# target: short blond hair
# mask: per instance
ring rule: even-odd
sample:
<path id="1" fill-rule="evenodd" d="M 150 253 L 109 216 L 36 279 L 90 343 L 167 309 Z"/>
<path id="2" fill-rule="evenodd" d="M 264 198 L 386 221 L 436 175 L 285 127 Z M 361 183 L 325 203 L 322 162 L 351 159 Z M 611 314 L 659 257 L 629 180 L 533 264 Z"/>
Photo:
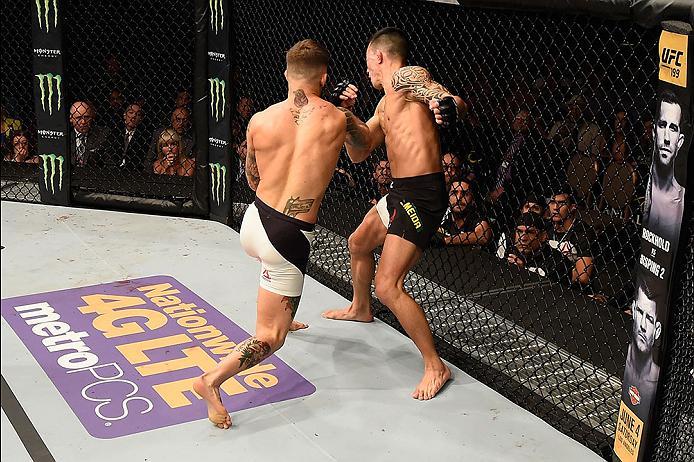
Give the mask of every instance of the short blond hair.
<path id="1" fill-rule="evenodd" d="M 157 145 L 158 157 L 161 158 L 163 157 L 163 147 L 168 144 L 172 141 L 176 143 L 179 149 L 178 155 L 180 156 L 182 154 L 181 137 L 175 130 L 171 128 L 167 128 L 161 132 L 158 141 Z"/>
<path id="2" fill-rule="evenodd" d="M 288 50 L 286 56 L 287 70 L 288 76 L 292 78 L 311 79 L 318 79 L 326 71 L 330 57 L 328 50 L 318 42 L 312 39 L 306 39 L 298 42 Z"/>

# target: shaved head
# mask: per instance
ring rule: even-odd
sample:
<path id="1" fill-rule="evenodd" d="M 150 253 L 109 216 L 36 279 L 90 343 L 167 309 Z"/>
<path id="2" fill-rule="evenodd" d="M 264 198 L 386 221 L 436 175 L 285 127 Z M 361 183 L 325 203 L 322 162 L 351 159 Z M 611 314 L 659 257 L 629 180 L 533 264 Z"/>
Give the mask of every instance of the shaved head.
<path id="1" fill-rule="evenodd" d="M 392 58 L 398 57 L 407 60 L 409 52 L 409 42 L 404 32 L 398 28 L 392 27 L 386 27 L 376 32 L 371 38 L 369 42 L 369 47 L 380 51 Z"/>

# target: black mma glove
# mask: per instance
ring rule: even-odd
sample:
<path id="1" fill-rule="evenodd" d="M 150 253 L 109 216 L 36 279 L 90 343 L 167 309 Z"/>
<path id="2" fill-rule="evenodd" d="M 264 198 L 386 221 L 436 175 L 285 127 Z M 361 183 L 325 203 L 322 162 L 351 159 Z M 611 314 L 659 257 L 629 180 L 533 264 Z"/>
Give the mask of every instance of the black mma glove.
<path id="1" fill-rule="evenodd" d="M 330 93 L 328 97 L 328 101 L 337 107 L 341 107 L 341 103 L 345 100 L 340 99 L 340 97 L 350 84 L 349 80 L 344 80 L 337 84 L 337 85 Z"/>
<path id="2" fill-rule="evenodd" d="M 438 109 L 443 122 L 441 125 L 444 127 L 448 127 L 456 123 L 458 116 L 458 109 L 455 100 L 452 96 L 448 96 L 438 100 L 439 105 Z"/>

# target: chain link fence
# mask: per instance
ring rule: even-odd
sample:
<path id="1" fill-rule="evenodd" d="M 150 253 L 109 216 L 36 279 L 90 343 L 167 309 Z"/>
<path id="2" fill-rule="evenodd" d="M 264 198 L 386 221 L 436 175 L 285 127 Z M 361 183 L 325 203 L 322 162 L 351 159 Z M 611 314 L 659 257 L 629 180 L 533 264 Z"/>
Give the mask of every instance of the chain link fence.
<path id="1" fill-rule="evenodd" d="M 66 104 L 68 109 L 68 148 L 72 163 L 72 195 L 76 202 L 132 206 L 152 199 L 176 204 L 179 209 L 192 198 L 195 167 L 195 141 L 192 128 L 192 88 L 194 57 L 194 0 L 166 0 L 155 5 L 141 2 L 78 1 L 60 2 L 63 27 Z M 3 162 L 3 199 L 38 201 L 38 170 L 35 146 L 36 130 L 33 109 L 31 55 L 31 15 L 27 1 L 2 4 L 3 17 L 13 19 L 3 21 L 5 32 L 2 47 L 3 136 L 8 138 L 3 147 L 4 159 L 18 162 Z M 26 128 L 29 144 L 26 159 L 13 155 L 9 136 L 15 129 L 4 124 L 6 119 L 17 121 L 16 127 Z"/>
<path id="2" fill-rule="evenodd" d="M 0 42 L 0 104 L 1 111 L 0 148 L 3 158 L 0 185 L 2 189 L 2 199 L 17 200 L 32 202 L 40 202 L 38 183 L 39 175 L 38 159 L 36 155 L 37 134 L 36 129 L 36 116 L 34 111 L 32 59 L 31 14 L 29 2 L 3 2 L 0 6 L 0 17 L 4 18 L 3 23 L 3 38 Z"/>
<path id="3" fill-rule="evenodd" d="M 673 296 L 675 300 L 670 322 L 676 327 L 670 339 L 667 353 L 668 363 L 663 371 L 663 389 L 656 428 L 657 428 L 653 460 L 665 462 L 681 462 L 690 461 L 694 452 L 694 435 L 691 430 L 694 423 L 694 349 L 694 277 L 694 216 L 690 215 L 688 225 L 683 222 L 682 232 L 687 238 L 681 241 L 684 245 L 685 251 L 678 265 L 683 271 L 679 272 L 679 280 L 675 282 Z"/>
<path id="4" fill-rule="evenodd" d="M 195 164 L 194 139 L 192 127 L 192 89 L 194 41 L 194 9 L 192 0 L 168 0 L 154 4 L 138 2 L 78 1 L 65 2 L 65 66 L 71 98 L 69 126 L 73 128 L 69 141 L 75 169 L 72 180 L 74 197 L 78 200 L 98 200 L 106 194 L 123 198 L 128 203 L 128 197 L 184 202 L 192 197 Z"/>
<path id="5" fill-rule="evenodd" d="M 471 103 L 469 117 L 454 128 L 442 131 L 442 163 L 450 193 L 450 208 L 432 245 L 404 283 L 424 309 L 443 357 L 605 457 L 611 451 L 631 322 L 630 314 L 640 214 L 651 157 L 658 32 L 629 24 L 575 16 L 469 9 L 434 3 L 354 0 L 350 2 L 248 0 L 231 2 L 232 98 L 231 105 L 232 156 L 245 154 L 245 128 L 252 114 L 286 97 L 284 52 L 302 38 L 318 38 L 333 54 L 328 88 L 347 78 L 361 89 L 355 113 L 365 120 L 371 116 L 380 98 L 366 74 L 364 55 L 368 38 L 382 26 L 397 26 L 406 31 L 412 42 L 410 63 L 428 67 L 434 78 Z M 171 202 L 179 212 L 192 197 L 196 164 L 191 101 L 194 58 L 194 11 L 193 0 L 165 0 L 156 4 L 94 0 L 64 1 L 64 61 L 68 97 L 73 197 L 77 203 L 126 204 L 151 200 Z M 2 2 L 3 32 L 0 55 L 2 103 L 2 199 L 39 202 L 31 60 L 31 15 L 28 2 Z M 392 179 L 384 148 L 364 162 L 352 165 L 344 152 L 324 200 L 309 274 L 348 298 L 352 295 L 347 239 L 374 203 L 387 193 Z M 682 433 L 658 432 L 656 453 L 661 461 L 677 437 L 682 461 L 691 453 L 691 437 L 683 439 L 691 419 L 691 376 L 680 372 L 693 366 L 686 356 L 667 365 L 667 392 L 658 428 L 682 428 Z M 253 195 L 241 175 L 235 178 L 233 194 L 236 227 Z M 678 306 L 691 304 L 691 244 L 686 275 Z M 402 331 L 395 317 L 373 297 L 374 315 Z M 692 339 L 685 334 L 672 340 L 669 354 L 691 350 Z M 673 323 L 692 323 L 690 313 L 680 311 Z"/>
<path id="6" fill-rule="evenodd" d="M 367 77 L 364 57 L 368 38 L 381 27 L 398 26 L 408 33 L 411 43 L 411 63 L 427 67 L 435 78 L 472 104 L 468 120 L 441 134 L 443 166 L 450 192 L 450 207 L 435 240 L 405 281 L 406 288 L 423 307 L 444 357 L 604 456 L 611 452 L 630 328 L 635 258 L 639 248 L 638 228 L 652 146 L 652 107 L 657 81 L 655 61 L 658 33 L 628 24 L 580 17 L 469 9 L 426 2 L 355 1 L 329 4 L 317 1 L 264 2 L 234 1 L 232 33 L 233 66 L 238 94 L 257 110 L 285 98 L 284 53 L 295 41 L 311 37 L 325 44 L 333 55 L 327 88 L 346 78 L 360 87 L 355 113 L 365 120 L 371 117 L 380 98 Z M 364 163 L 352 164 L 344 152 L 321 209 L 319 232 L 309 266 L 310 274 L 348 298 L 352 295 L 347 239 L 373 204 L 387 192 L 391 179 L 384 150 L 377 151 Z M 241 178 L 235 188 L 236 220 L 253 196 Z M 394 316 L 373 297 L 374 314 L 400 329 Z M 257 33 L 269 17 L 275 18 L 272 29 Z"/>

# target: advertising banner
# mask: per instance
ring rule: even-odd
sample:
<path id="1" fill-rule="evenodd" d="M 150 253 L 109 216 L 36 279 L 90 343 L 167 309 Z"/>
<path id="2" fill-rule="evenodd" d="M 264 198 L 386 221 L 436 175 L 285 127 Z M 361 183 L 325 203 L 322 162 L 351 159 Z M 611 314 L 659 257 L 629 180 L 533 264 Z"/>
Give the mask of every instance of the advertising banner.
<path id="1" fill-rule="evenodd" d="M 208 77 L 208 139 L 210 190 L 210 217 L 220 222 L 227 223 L 229 219 L 231 211 L 230 189 L 231 183 L 231 172 L 230 153 L 231 145 L 230 108 L 231 104 L 229 44 L 229 0 L 209 0 L 209 21 L 207 31 L 208 57 L 207 61 Z"/>
<path id="2" fill-rule="evenodd" d="M 692 83 L 688 65 L 691 60 L 692 43 L 691 26 L 682 23 L 665 22 L 659 41 L 659 84 L 653 124 L 653 154 L 644 206 L 641 233 L 641 247 L 636 270 L 636 292 L 631 308 L 633 320 L 632 338 L 627 355 L 613 454 L 622 462 L 639 462 L 647 460 L 656 416 L 655 407 L 664 349 L 662 346 L 668 331 L 667 319 L 671 301 L 671 289 L 685 204 L 685 193 L 687 182 L 687 160 L 690 150 L 692 133 L 691 114 Z"/>
<path id="3" fill-rule="evenodd" d="M 114 438 L 196 420 L 208 418 L 205 402 L 192 390 L 193 381 L 204 372 L 212 369 L 239 343 L 251 336 L 174 278 L 167 276 L 153 276 L 144 278 L 6 299 L 2 299 L 2 316 L 37 361 L 88 432 L 96 438 Z M 221 388 L 222 401 L 231 412 L 308 395 L 315 391 L 315 387 L 276 356 L 271 356 L 261 363 L 226 381 Z"/>
<path id="4" fill-rule="evenodd" d="M 35 110 L 37 121 L 37 150 L 41 172 L 39 184 L 41 201 L 48 204 L 68 205 L 70 200 L 70 164 L 68 152 L 66 94 L 66 88 L 63 69 L 62 48 L 61 0 L 30 2 L 32 11 L 33 74 Z"/>

